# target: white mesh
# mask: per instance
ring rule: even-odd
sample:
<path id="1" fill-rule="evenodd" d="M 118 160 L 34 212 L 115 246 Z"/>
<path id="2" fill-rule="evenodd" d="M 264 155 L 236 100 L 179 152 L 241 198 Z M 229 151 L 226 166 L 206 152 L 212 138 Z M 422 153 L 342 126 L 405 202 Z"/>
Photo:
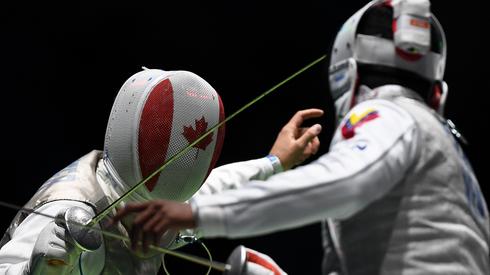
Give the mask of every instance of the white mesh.
<path id="1" fill-rule="evenodd" d="M 184 71 L 165 72 L 160 70 L 146 70 L 134 75 L 125 82 L 116 99 L 108 123 L 104 150 L 106 162 L 112 167 L 113 176 L 121 181 L 123 185 L 129 188 L 142 180 L 142 167 L 139 144 L 141 116 L 150 95 L 156 86 L 165 81 L 170 83 L 173 93 L 167 96 L 173 96 L 173 110 L 162 110 L 166 112 L 173 112 L 171 124 L 168 128 L 152 130 L 153 124 L 145 124 L 144 136 L 151 144 L 153 135 L 165 135 L 170 136 L 168 144 L 153 144 L 161 149 L 168 146 L 164 156 L 159 152 L 149 154 L 147 149 L 146 156 L 169 159 L 176 154 L 190 143 L 183 134 L 184 126 L 196 129 L 196 122 L 204 118 L 207 124 L 206 130 L 219 123 L 220 113 L 219 97 L 216 92 L 208 83 L 198 76 L 192 73 Z M 217 135 L 215 131 L 212 135 L 212 140 L 204 150 L 193 147 L 187 153 L 167 167 L 157 178 L 156 184 L 149 190 L 143 185 L 139 192 L 147 197 L 158 198 L 183 201 L 188 199 L 198 190 L 206 176 L 212 160 L 217 140 Z M 164 160 L 155 167 L 152 172 L 162 165 Z M 151 174 L 147 170 L 146 175 Z"/>
<path id="2" fill-rule="evenodd" d="M 184 126 L 196 128 L 196 121 L 204 117 L 208 125 L 206 129 L 208 129 L 219 123 L 219 101 L 216 91 L 205 81 L 193 73 L 183 71 L 174 74 L 170 78 L 174 92 L 174 113 L 179 115 L 174 115 L 172 131 L 169 148 L 167 152 L 166 161 L 176 154 L 190 143 L 183 135 Z M 189 199 L 199 188 L 206 177 L 213 154 L 217 139 L 217 135 L 215 131 L 212 135 L 212 140 L 205 150 L 193 147 L 184 155 L 175 161 L 161 173 L 156 187 L 151 193 L 154 197 L 182 201 Z"/>
<path id="3" fill-rule="evenodd" d="M 138 179 L 135 174 L 136 168 L 134 164 L 135 154 L 133 147 L 134 140 L 137 133 L 134 122 L 138 121 L 139 117 L 137 106 L 146 98 L 145 91 L 153 83 L 156 78 L 165 74 L 165 72 L 160 70 L 145 70 L 134 75 L 127 80 L 121 88 L 117 96 L 110 115 L 106 132 L 104 148 L 105 158 L 108 158 L 110 162 L 115 169 L 125 185 L 132 186 Z"/>

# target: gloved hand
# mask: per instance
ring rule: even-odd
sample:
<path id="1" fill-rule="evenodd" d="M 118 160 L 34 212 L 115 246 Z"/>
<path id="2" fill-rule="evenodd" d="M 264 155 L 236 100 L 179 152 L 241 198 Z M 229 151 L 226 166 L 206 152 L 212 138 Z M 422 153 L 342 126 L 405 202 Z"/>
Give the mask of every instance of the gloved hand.
<path id="1" fill-rule="evenodd" d="M 65 211 L 62 211 L 56 216 L 60 218 L 47 224 L 39 235 L 34 247 L 31 258 L 30 267 L 30 274 L 39 274 L 48 275 L 55 274 L 60 275 L 65 274 L 69 274 L 75 265 L 82 250 L 76 247 L 75 243 L 68 230 L 67 230 L 62 218 Z"/>
<path id="2" fill-rule="evenodd" d="M 231 266 L 231 269 L 224 272 L 224 275 L 287 275 L 270 257 L 264 254 L 251 249 L 247 248 L 243 246 L 238 246 L 232 253 L 228 259 L 227 264 Z"/>
<path id="3" fill-rule="evenodd" d="M 74 206 L 63 210 L 58 213 L 55 220 L 48 223 L 45 227 L 39 234 L 32 253 L 29 269 L 31 274 L 41 274 L 45 275 L 58 274 L 69 274 L 73 271 L 82 274 L 81 268 L 88 272 L 87 274 L 99 274 L 103 267 L 104 257 L 102 246 L 103 239 L 101 233 L 79 225 L 86 225 L 94 215 L 93 210 L 86 206 Z M 83 262 L 78 265 L 80 256 L 82 252 L 86 252 Z"/>

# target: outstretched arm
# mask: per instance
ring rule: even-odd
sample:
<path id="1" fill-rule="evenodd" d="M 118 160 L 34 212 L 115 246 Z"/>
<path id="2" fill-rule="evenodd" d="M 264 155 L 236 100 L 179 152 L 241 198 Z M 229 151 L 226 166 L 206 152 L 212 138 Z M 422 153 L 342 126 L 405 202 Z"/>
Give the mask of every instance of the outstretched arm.
<path id="1" fill-rule="evenodd" d="M 377 101 L 376 103 L 360 104 L 346 118 L 337 132 L 330 152 L 311 164 L 276 175 L 265 181 L 253 181 L 244 185 L 238 189 L 225 191 L 218 194 L 199 196 L 191 200 L 192 208 L 186 204 L 167 201 L 158 201 L 159 206 L 148 217 L 158 215 L 158 221 L 161 226 L 156 229 L 148 226 L 148 234 L 160 234 L 170 228 L 195 227 L 205 237 L 225 236 L 230 237 L 241 237 L 258 235 L 301 226 L 329 218 L 346 218 L 356 213 L 391 189 L 398 183 L 417 157 L 418 132 L 416 123 L 405 111 L 393 104 L 385 101 Z M 145 212 L 134 208 L 127 208 L 120 211 L 116 220 L 132 212 Z M 147 223 L 143 221 L 142 226 Z"/>
<path id="2" fill-rule="evenodd" d="M 275 173 L 287 170 L 300 163 L 317 152 L 320 144 L 318 137 L 322 127 L 318 124 L 308 127 L 302 127 L 303 121 L 323 115 L 323 111 L 318 109 L 308 109 L 297 112 L 281 130 L 277 137 L 268 157 L 260 159 L 224 165 L 213 170 L 208 178 L 194 198 L 215 194 L 228 190 L 238 189 L 243 185 L 253 180 L 265 180 Z M 133 239 L 133 249 L 137 249 L 137 238 L 141 235 L 143 250 L 146 250 L 150 243 L 156 243 L 161 235 L 169 228 L 169 217 L 172 221 L 172 229 L 176 230 L 195 227 L 193 212 L 188 204 L 174 203 L 168 203 L 164 201 L 151 201 L 140 204 L 129 204 L 116 215 L 112 222 L 117 222 L 125 216 L 132 212 L 139 212 L 133 224 L 131 235 Z M 280 163 L 274 163 L 274 158 L 278 159 Z"/>
<path id="3" fill-rule="evenodd" d="M 235 189 L 248 182 L 254 180 L 265 180 L 276 173 L 288 170 L 294 166 L 299 164 L 318 151 L 320 143 L 317 137 L 321 130 L 321 126 L 317 124 L 310 127 L 302 127 L 302 123 L 309 119 L 319 117 L 323 115 L 323 111 L 318 109 L 305 109 L 297 112 L 284 127 L 280 131 L 270 152 L 270 156 L 259 159 L 234 163 L 221 166 L 214 169 L 206 180 L 196 196 L 213 194 L 221 192 L 225 190 Z M 275 163 L 274 157 L 278 158 L 279 162 Z"/>
<path id="4" fill-rule="evenodd" d="M 348 114 L 335 134 L 330 151 L 314 162 L 273 176 L 266 181 L 253 181 L 236 190 L 231 190 L 215 195 L 201 196 L 191 200 L 197 230 L 205 237 L 243 237 L 259 235 L 297 227 L 320 221 L 326 218 L 345 219 L 360 211 L 368 205 L 385 194 L 399 182 L 417 158 L 419 138 L 417 125 L 411 116 L 398 106 L 387 101 L 379 100 L 359 104 Z"/>

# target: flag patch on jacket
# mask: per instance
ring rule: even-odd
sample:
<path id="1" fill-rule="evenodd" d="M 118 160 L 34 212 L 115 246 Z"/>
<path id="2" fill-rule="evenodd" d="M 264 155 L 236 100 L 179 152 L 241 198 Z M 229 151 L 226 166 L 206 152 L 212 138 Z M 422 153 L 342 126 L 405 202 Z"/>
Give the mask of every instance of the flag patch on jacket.
<path id="1" fill-rule="evenodd" d="M 378 111 L 371 108 L 359 114 L 353 112 L 348 119 L 347 119 L 342 127 L 342 135 L 345 139 L 349 139 L 353 137 L 355 134 L 355 129 L 370 121 L 375 119 L 379 117 Z"/>

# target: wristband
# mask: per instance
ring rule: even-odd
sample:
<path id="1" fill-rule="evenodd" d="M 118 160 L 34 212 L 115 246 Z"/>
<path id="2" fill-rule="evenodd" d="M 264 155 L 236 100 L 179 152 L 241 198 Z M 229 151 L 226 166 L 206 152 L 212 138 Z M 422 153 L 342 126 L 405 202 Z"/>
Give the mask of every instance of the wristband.
<path id="1" fill-rule="evenodd" d="M 277 156 L 270 154 L 266 156 L 268 158 L 272 165 L 274 173 L 275 174 L 279 173 L 284 171 L 284 170 L 279 158 Z"/>

